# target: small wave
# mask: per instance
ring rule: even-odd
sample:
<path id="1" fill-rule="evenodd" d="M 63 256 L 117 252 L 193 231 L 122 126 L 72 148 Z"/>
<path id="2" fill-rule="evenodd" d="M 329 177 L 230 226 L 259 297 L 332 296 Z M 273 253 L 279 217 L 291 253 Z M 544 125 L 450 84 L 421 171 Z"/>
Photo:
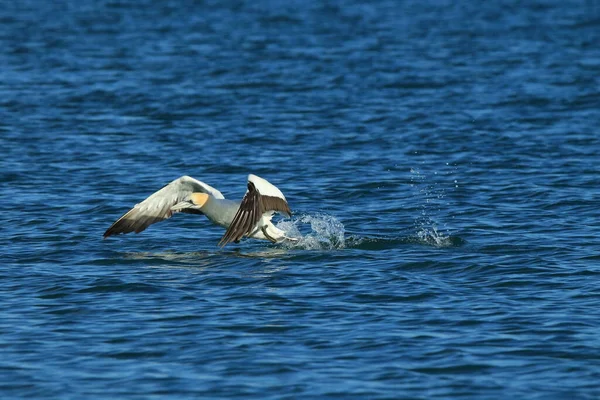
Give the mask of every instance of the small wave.
<path id="1" fill-rule="evenodd" d="M 427 234 L 416 235 L 412 235 L 396 237 L 382 237 L 378 238 L 358 237 L 351 237 L 346 240 L 346 244 L 347 248 L 372 251 L 390 249 L 403 245 L 420 245 L 440 248 L 457 247 L 464 245 L 466 241 L 460 237 L 451 235 L 434 237 Z"/>

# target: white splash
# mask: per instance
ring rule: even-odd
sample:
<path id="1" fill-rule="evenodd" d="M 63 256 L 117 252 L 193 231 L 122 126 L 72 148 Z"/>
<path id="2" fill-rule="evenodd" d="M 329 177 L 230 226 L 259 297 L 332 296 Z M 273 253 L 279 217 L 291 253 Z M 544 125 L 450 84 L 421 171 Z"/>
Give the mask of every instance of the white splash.
<path id="1" fill-rule="evenodd" d="M 424 174 L 417 168 L 411 168 L 410 173 L 411 186 L 414 191 L 414 197 L 420 204 L 420 215 L 415 218 L 414 223 L 416 234 L 416 239 L 421 243 L 437 247 L 445 247 L 452 246 L 452 238 L 449 232 L 443 233 L 442 231 L 448 231 L 446 223 L 442 223 L 442 228 L 438 229 L 438 221 L 443 220 L 448 220 L 451 216 L 452 208 L 446 198 L 446 189 L 449 185 L 448 180 L 452 179 L 454 188 L 458 188 L 458 180 L 453 178 L 456 168 L 450 171 L 444 171 L 439 174 L 436 170 L 432 176 Z M 447 162 L 446 166 L 451 166 Z"/>
<path id="2" fill-rule="evenodd" d="M 287 236 L 298 239 L 298 241 L 290 241 L 283 244 L 285 248 L 297 248 L 309 250 L 320 250 L 343 249 L 345 246 L 345 227 L 339 220 L 330 215 L 318 213 L 312 215 L 306 214 L 292 220 L 286 220 L 278 222 L 277 227 L 285 231 Z M 301 233 L 307 229 L 306 225 L 310 225 L 310 232 L 306 234 Z"/>
<path id="3" fill-rule="evenodd" d="M 453 245 L 450 235 L 439 232 L 436 224 L 433 221 L 429 220 L 426 222 L 417 223 L 416 226 L 417 231 L 416 234 L 417 240 L 422 243 L 436 247 L 448 247 Z"/>

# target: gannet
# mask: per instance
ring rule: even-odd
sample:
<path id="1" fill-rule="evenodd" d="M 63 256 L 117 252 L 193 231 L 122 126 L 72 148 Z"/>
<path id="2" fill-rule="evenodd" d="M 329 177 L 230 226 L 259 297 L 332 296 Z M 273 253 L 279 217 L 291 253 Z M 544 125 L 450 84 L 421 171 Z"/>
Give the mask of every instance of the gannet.
<path id="1" fill-rule="evenodd" d="M 169 218 L 174 214 L 180 212 L 192 214 L 203 214 L 212 222 L 227 229 L 218 244 L 221 248 L 231 242 L 237 242 L 245 236 L 251 238 L 268 240 L 275 243 L 285 240 L 297 240 L 293 238 L 288 238 L 283 231 L 274 226 L 271 220 L 274 213 L 279 212 L 291 217 L 291 212 L 286 199 L 281 191 L 266 180 L 250 173 L 248 177 L 246 193 L 240 202 L 225 199 L 221 192 L 205 183 L 188 176 L 183 176 L 169 183 L 127 212 L 108 228 L 104 234 L 104 238 L 122 233 L 141 232 L 151 225 Z"/>

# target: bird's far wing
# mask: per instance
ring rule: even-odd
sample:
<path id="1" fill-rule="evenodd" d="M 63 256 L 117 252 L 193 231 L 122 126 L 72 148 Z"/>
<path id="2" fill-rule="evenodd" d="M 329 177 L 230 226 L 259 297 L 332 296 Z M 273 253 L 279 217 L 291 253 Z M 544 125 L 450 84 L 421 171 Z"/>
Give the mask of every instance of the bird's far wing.
<path id="1" fill-rule="evenodd" d="M 134 232 L 138 233 L 144 230 L 152 224 L 170 218 L 174 213 L 179 212 L 170 209 L 175 205 L 189 197 L 192 193 L 197 192 L 206 193 L 218 198 L 224 198 L 222 194 L 217 190 L 206 184 L 188 176 L 183 176 L 168 184 L 150 196 L 130 210 L 109 227 L 103 235 L 104 238 L 117 234 Z"/>
<path id="2" fill-rule="evenodd" d="M 267 181 L 254 175 L 249 175 L 248 180 L 248 189 L 230 225 L 224 235 L 219 242 L 219 246 L 223 247 L 229 243 L 237 241 L 246 235 L 250 234 L 264 213 L 276 211 L 285 213 L 291 217 L 291 211 L 284 196 L 281 191 Z"/>

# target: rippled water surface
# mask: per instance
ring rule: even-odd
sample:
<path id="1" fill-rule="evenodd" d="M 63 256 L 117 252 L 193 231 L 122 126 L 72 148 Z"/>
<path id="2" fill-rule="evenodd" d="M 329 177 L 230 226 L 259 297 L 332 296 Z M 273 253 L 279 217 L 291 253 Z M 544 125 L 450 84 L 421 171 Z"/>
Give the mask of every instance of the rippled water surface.
<path id="1" fill-rule="evenodd" d="M 231 1 L 27 1 L 5 3 L 0 9 L 0 133 L 2 264 L 0 271 L 0 393 L 2 398 L 327 398 L 588 398 L 600 398 L 600 210 L 600 7 L 592 1 L 477 2 L 423 1 Z M 282 190 L 295 214 L 277 225 L 300 239 L 296 244 L 277 245 L 252 240 L 217 248 L 223 230 L 201 216 L 180 214 L 141 233 L 102 239 L 103 231 L 125 211 L 168 182 L 186 173 L 218 188 L 230 199 L 242 198 L 248 172 L 263 176 Z"/>

